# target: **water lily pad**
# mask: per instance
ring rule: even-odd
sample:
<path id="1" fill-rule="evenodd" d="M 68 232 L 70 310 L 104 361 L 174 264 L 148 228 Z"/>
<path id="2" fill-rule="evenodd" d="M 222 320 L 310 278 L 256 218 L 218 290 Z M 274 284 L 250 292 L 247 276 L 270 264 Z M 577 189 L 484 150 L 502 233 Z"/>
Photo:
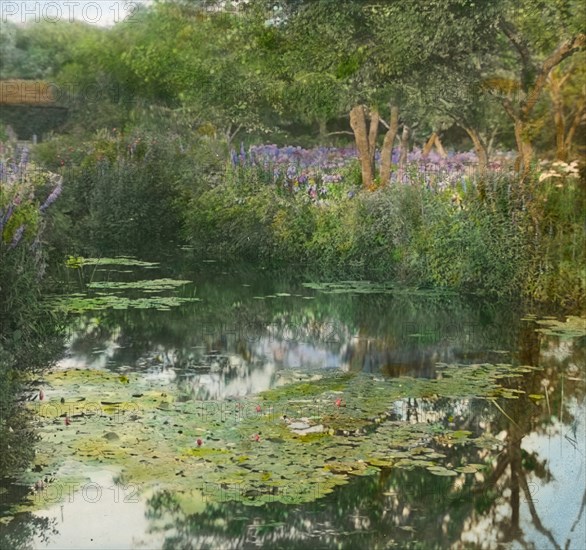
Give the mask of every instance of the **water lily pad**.
<path id="1" fill-rule="evenodd" d="M 136 258 L 124 256 L 120 256 L 118 257 L 110 258 L 106 257 L 102 258 L 88 258 L 78 257 L 74 258 L 75 262 L 70 261 L 67 267 L 75 267 L 74 263 L 81 266 L 108 265 L 128 266 L 137 267 L 157 267 L 161 264 L 154 262 L 148 262 L 137 260 Z"/>
<path id="2" fill-rule="evenodd" d="M 437 380 L 408 378 L 382 379 L 365 374 L 332 372 L 289 372 L 283 379 L 283 385 L 238 402 L 245 410 L 252 411 L 259 405 L 263 413 L 238 414 L 233 402 L 214 403 L 215 409 L 204 409 L 205 402 L 181 399 L 181 390 L 132 373 L 125 374 L 126 380 L 122 382 L 119 375 L 107 371 L 85 370 L 54 371 L 43 380 L 48 395 L 58 396 L 44 403 L 28 404 L 35 413 L 41 437 L 34 465 L 56 472 L 63 463 L 71 460 L 88 465 L 97 463 L 121 467 L 120 477 L 128 483 L 194 494 L 204 486 L 234 488 L 236 497 L 218 490 L 209 500 L 234 498 L 254 507 L 270 502 L 294 503 L 309 502 L 328 494 L 355 475 L 372 475 L 382 468 L 427 469 L 435 475 L 448 476 L 472 472 L 476 465 L 456 464 L 447 468 L 442 446 L 473 444 L 486 449 L 495 445 L 494 437 L 487 434 L 477 437 L 469 430 L 451 430 L 440 423 L 408 422 L 394 413 L 396 404 L 407 397 L 422 400 L 435 395 L 468 401 L 471 396 L 488 397 L 506 388 L 501 381 L 521 374 L 515 366 L 504 365 L 444 365 Z M 66 427 L 62 417 L 66 412 L 73 421 Z"/>
<path id="3" fill-rule="evenodd" d="M 117 309 L 121 310 L 132 309 L 158 309 L 163 308 L 168 309 L 189 303 L 202 301 L 198 298 L 192 297 L 162 296 L 153 296 L 146 298 L 130 298 L 122 296 L 113 295 L 81 298 L 65 296 L 53 298 L 52 303 L 56 309 L 70 313 L 82 313 L 88 311 L 95 311 L 107 309 Z"/>
<path id="4" fill-rule="evenodd" d="M 572 339 L 586 336 L 586 318 L 574 316 L 567 317 L 565 323 L 554 318 L 545 318 L 535 321 L 542 327 L 537 329 L 537 331 L 547 335 L 560 337 L 562 339 Z"/>
<path id="5" fill-rule="evenodd" d="M 451 470 L 441 466 L 430 466 L 426 468 L 428 469 L 427 470 L 434 475 L 439 476 L 457 476 L 458 472 L 457 471 Z"/>
<path id="6" fill-rule="evenodd" d="M 190 283 L 190 281 L 184 280 L 164 278 L 165 279 L 151 279 L 128 282 L 120 281 L 108 281 L 92 282 L 87 285 L 88 288 L 93 289 L 124 290 L 139 290 L 145 292 L 155 292 L 167 290 L 171 290 Z"/>

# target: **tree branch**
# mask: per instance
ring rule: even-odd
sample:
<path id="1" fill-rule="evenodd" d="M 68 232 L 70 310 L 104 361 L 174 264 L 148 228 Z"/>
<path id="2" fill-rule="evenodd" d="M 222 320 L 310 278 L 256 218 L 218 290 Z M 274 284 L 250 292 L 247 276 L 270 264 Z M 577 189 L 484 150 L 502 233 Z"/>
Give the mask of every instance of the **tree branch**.
<path id="1" fill-rule="evenodd" d="M 506 98 L 502 98 L 501 102 L 507 114 L 515 121 L 519 119 L 519 117 L 514 108 L 510 99 L 505 97 Z"/>
<path id="2" fill-rule="evenodd" d="M 528 504 L 533 523 L 538 531 L 548 538 L 556 550 L 561 550 L 560 544 L 558 544 L 550 530 L 546 529 L 543 525 L 537 513 L 527 481 L 524 472 L 519 472 L 519 478 L 521 487 L 525 495 L 527 504 Z"/>
<path id="3" fill-rule="evenodd" d="M 530 51 L 526 42 L 513 24 L 504 20 L 500 20 L 499 27 L 508 39 L 521 58 L 522 68 L 522 76 L 521 81 L 524 83 L 529 84 L 529 78 L 531 73 L 534 69 L 534 65 Z"/>
<path id="4" fill-rule="evenodd" d="M 525 119 L 532 111 L 536 104 L 543 89 L 547 82 L 547 79 L 551 71 L 565 59 L 586 46 L 586 34 L 578 34 L 570 39 L 566 40 L 559 45 L 557 49 L 548 56 L 543 63 L 533 86 L 527 97 L 521 104 L 521 113 Z"/>
<path id="5" fill-rule="evenodd" d="M 580 125 L 585 121 L 584 116 L 586 113 L 586 99 L 582 98 L 582 100 L 578 106 L 567 134 L 565 137 L 565 145 L 567 150 L 569 151 L 575 133 Z"/>
<path id="6" fill-rule="evenodd" d="M 239 124 L 235 131 L 230 135 L 231 127 L 230 128 L 228 132 L 229 138 L 230 143 L 239 132 L 242 128 L 242 124 Z"/>

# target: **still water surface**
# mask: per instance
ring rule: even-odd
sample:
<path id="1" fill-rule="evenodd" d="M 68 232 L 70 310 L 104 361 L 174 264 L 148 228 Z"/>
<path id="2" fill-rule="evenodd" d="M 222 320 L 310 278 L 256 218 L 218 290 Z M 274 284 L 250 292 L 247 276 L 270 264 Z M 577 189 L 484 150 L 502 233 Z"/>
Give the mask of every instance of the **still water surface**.
<path id="1" fill-rule="evenodd" d="M 522 319 L 525 312 L 506 304 L 495 305 L 448 295 L 418 294 L 330 294 L 308 289 L 293 277 L 273 277 L 254 270 L 225 270 L 210 264 L 203 270 L 184 265 L 153 271 L 149 276 L 191 280 L 179 293 L 202 299 L 165 311 L 147 309 L 95 311 L 72 316 L 67 353 L 58 365 L 58 369 L 102 369 L 119 373 L 137 372 L 162 388 L 176 386 L 193 399 L 222 404 L 272 388 L 291 371 L 334 369 L 393 377 L 405 376 L 431 378 L 438 376 L 437 363 L 511 363 L 542 368 L 514 381 L 514 387 L 525 392 L 516 400 L 501 400 L 498 408 L 484 400 L 439 399 L 432 408 L 422 399 L 396 403 L 397 419 L 424 422 L 442 418 L 461 429 L 490 433 L 502 441 L 501 449 L 493 451 L 463 445 L 454 452 L 468 454 L 468 463 L 486 463 L 486 469 L 471 476 L 437 477 L 423 469 L 410 470 L 386 468 L 374 476 L 361 476 L 308 504 L 286 505 L 277 502 L 254 507 L 231 495 L 214 500 L 202 498 L 183 507 L 152 487 L 116 486 L 117 467 L 94 467 L 85 472 L 93 484 L 70 494 L 66 501 L 47 505 L 40 511 L 22 513 L 0 526 L 2 548 L 315 548 L 586 548 L 586 454 L 585 353 L 584 338 L 569 340 L 537 333 L 535 322 Z M 96 280 L 113 278 L 132 280 L 138 276 L 106 270 L 93 273 Z M 3 499 L 10 504 L 19 500 L 19 487 L 12 484 Z"/>

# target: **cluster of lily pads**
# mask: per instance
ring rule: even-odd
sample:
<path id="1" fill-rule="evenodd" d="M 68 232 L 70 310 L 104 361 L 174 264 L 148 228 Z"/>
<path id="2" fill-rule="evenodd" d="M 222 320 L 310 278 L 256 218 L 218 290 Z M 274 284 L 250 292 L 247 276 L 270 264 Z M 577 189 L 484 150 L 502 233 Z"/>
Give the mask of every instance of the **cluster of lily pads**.
<path id="1" fill-rule="evenodd" d="M 564 322 L 552 317 L 540 319 L 533 317 L 529 318 L 533 320 L 541 327 L 537 329 L 537 331 L 550 336 L 557 336 L 563 339 L 568 339 L 584 337 L 586 336 L 586 319 L 576 316 L 569 316 Z"/>
<path id="2" fill-rule="evenodd" d="M 442 295 L 453 294 L 455 293 L 441 289 L 423 289 L 400 287 L 392 283 L 386 282 L 379 283 L 375 282 L 361 280 L 361 281 L 311 282 L 302 283 L 304 287 L 324 293 L 329 294 L 401 294 L 433 296 Z"/>
<path id="3" fill-rule="evenodd" d="M 155 309 L 161 311 L 167 311 L 174 307 L 187 303 L 201 301 L 194 296 L 161 295 L 188 285 L 190 281 L 178 279 L 161 278 L 159 279 L 144 279 L 133 281 L 117 281 L 113 280 L 97 281 L 91 281 L 85 285 L 86 291 L 55 297 L 52 302 L 56 308 L 70 313 L 82 313 L 88 311 L 111 309 L 123 310 L 130 309 Z M 151 269 L 159 267 L 159 263 L 142 261 L 131 257 L 99 258 L 70 257 L 65 264 L 70 269 L 82 271 L 85 266 L 91 267 L 93 272 L 100 268 L 111 274 L 121 271 L 125 273 L 132 273 L 137 269 Z M 136 296 L 136 293 L 148 294 L 148 296 Z M 130 292 L 135 293 L 131 296 L 123 295 Z M 121 267 L 129 267 L 133 269 L 120 269 Z"/>
<path id="4" fill-rule="evenodd" d="M 452 446 L 499 444 L 494 438 L 449 426 L 449 422 L 407 422 L 395 414 L 397 403 L 412 397 L 434 404 L 441 396 L 459 400 L 516 398 L 518 393 L 501 384 L 502 379 L 522 376 L 533 368 L 504 365 L 443 365 L 441 378 L 435 380 L 403 378 L 389 380 L 362 374 L 289 372 L 282 385 L 253 397 L 217 402 L 195 401 L 178 388 L 133 374 L 121 375 L 103 371 L 87 370 L 56 371 L 46 376 L 45 400 L 29 405 L 35 411 L 41 438 L 32 469 L 22 479 L 33 488 L 41 478 L 63 483 L 81 481 L 75 472 L 90 466 L 119 468 L 117 482 L 147 489 L 155 488 L 179 492 L 188 498 L 237 499 L 254 506 L 269 502 L 302 503 L 321 498 L 356 475 L 372 475 L 384 468 L 423 468 L 438 476 L 456 476 L 477 473 L 484 465 L 458 462 L 447 453 Z M 37 498 L 30 501 L 29 506 L 43 501 Z"/>

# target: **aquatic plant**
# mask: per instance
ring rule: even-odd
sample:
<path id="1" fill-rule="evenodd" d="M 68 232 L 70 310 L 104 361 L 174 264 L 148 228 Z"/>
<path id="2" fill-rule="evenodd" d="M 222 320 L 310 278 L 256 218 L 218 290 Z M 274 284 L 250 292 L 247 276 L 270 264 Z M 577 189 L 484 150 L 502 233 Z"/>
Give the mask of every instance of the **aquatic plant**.
<path id="1" fill-rule="evenodd" d="M 87 311 L 110 309 L 124 310 L 129 309 L 156 309 L 162 311 L 187 303 L 201 301 L 195 296 L 168 296 L 160 294 L 170 291 L 174 291 L 191 283 L 187 280 L 166 278 L 156 279 L 143 279 L 132 281 L 121 281 L 111 280 L 93 281 L 93 277 L 98 270 L 98 266 L 114 266 L 107 270 L 109 276 L 117 272 L 132 273 L 136 270 L 148 270 L 158 268 L 159 264 L 155 262 L 147 262 L 126 256 L 111 258 L 87 258 L 70 256 L 65 262 L 68 269 L 78 271 L 83 292 L 73 293 L 52 297 L 50 302 L 55 310 L 70 313 L 81 313 Z M 89 282 L 85 283 L 82 274 L 84 266 L 92 267 L 92 273 Z M 137 292 L 150 295 L 147 297 L 136 297 Z M 132 268 L 119 271 L 118 267 Z M 122 294 L 133 292 L 131 296 Z"/>
<path id="2" fill-rule="evenodd" d="M 482 448 L 496 444 L 488 433 L 450 427 L 447 412 L 434 404 L 446 396 L 465 407 L 473 400 L 516 399 L 522 391 L 510 388 L 507 382 L 535 370 L 531 367 L 516 367 L 506 364 L 483 364 L 475 365 L 442 365 L 439 379 L 383 378 L 364 374 L 328 372 L 319 375 L 297 371 L 280 387 L 238 400 L 205 402 L 183 398 L 177 388 L 131 373 L 121 375 L 105 371 L 87 370 L 54 371 L 45 377 L 47 401 L 29 404 L 37 416 L 41 437 L 34 468 L 21 478 L 33 487 L 37 479 L 47 476 L 66 484 L 87 466 L 112 464 L 121 467 L 118 483 L 132 483 L 146 490 L 156 484 L 160 490 L 177 490 L 193 497 L 205 491 L 209 500 L 235 498 L 254 506 L 270 502 L 300 503 L 322 498 L 356 475 L 371 475 L 390 467 L 402 469 L 424 468 L 435 476 L 471 475 L 485 468 L 482 463 L 457 463 L 448 449 L 462 445 L 475 445 Z M 426 403 L 435 421 L 410 421 L 399 411 L 410 398 Z M 42 499 L 35 499 L 24 507 L 43 505 Z M 215 492 L 220 486 L 231 491 Z"/>

